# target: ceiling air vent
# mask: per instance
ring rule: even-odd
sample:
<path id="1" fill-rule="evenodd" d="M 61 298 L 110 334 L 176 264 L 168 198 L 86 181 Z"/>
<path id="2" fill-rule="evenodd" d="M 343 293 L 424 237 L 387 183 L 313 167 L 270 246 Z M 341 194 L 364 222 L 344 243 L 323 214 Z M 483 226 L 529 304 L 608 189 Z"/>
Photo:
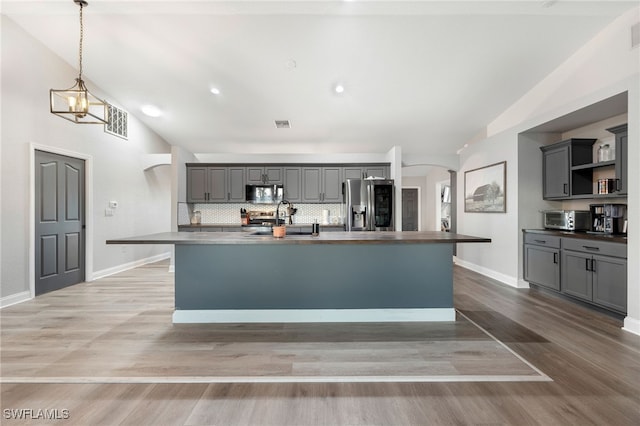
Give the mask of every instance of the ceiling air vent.
<path id="1" fill-rule="evenodd" d="M 276 128 L 280 129 L 291 128 L 289 120 L 275 120 L 275 124 Z"/>
<path id="2" fill-rule="evenodd" d="M 124 110 L 118 108 L 110 104 L 107 104 L 108 112 L 107 110 L 108 124 L 105 124 L 104 131 L 108 133 L 124 139 L 128 139 L 128 112 Z"/>

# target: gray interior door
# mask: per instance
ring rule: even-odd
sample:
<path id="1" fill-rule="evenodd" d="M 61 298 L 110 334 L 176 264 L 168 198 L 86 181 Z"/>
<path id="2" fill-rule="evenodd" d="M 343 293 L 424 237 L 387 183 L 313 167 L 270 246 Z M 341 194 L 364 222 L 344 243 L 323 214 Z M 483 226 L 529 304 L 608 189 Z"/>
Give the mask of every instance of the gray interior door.
<path id="1" fill-rule="evenodd" d="M 35 151 L 35 239 L 35 293 L 38 295 L 84 281 L 85 277 L 84 191 L 85 183 L 85 166 L 83 160 L 40 151 Z"/>
<path id="2" fill-rule="evenodd" d="M 418 189 L 406 189 L 402 188 L 402 231 L 418 231 Z"/>

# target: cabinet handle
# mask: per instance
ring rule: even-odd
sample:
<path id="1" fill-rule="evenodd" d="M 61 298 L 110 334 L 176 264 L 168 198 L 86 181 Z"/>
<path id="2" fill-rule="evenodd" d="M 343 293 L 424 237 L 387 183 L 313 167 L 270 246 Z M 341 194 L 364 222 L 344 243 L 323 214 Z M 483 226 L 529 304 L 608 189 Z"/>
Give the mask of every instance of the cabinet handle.
<path id="1" fill-rule="evenodd" d="M 595 251 L 599 251 L 599 247 L 589 246 L 583 245 L 582 247 L 587 250 Z"/>
<path id="2" fill-rule="evenodd" d="M 568 194 L 568 185 L 569 184 L 565 183 L 563 185 L 563 194 Z"/>
<path id="3" fill-rule="evenodd" d="M 229 191 L 228 193 L 227 200 L 231 200 L 231 196 Z"/>
<path id="4" fill-rule="evenodd" d="M 535 242 L 542 244 L 546 244 L 546 240 L 537 240 L 536 238 Z"/>
<path id="5" fill-rule="evenodd" d="M 590 259 L 585 259 L 585 269 L 586 271 L 590 271 Z"/>
<path id="6" fill-rule="evenodd" d="M 621 180 L 617 178 L 615 180 L 615 190 L 616 192 L 621 190 Z"/>
<path id="7" fill-rule="evenodd" d="M 591 270 L 592 272 L 596 272 L 596 267 L 595 269 L 596 261 L 595 259 L 591 259 Z"/>
<path id="8" fill-rule="evenodd" d="M 553 262 L 554 264 L 558 264 L 558 253 L 553 253 Z"/>

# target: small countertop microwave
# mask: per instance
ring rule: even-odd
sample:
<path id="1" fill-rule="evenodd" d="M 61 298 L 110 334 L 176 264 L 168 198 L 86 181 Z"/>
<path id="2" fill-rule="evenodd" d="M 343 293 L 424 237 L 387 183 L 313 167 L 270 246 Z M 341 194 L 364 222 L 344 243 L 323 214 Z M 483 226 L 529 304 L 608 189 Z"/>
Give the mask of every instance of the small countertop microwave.
<path id="1" fill-rule="evenodd" d="M 585 230 L 590 230 L 590 211 L 574 210 L 552 210 L 550 211 L 543 211 L 543 224 L 545 229 L 551 229 L 572 231 Z"/>

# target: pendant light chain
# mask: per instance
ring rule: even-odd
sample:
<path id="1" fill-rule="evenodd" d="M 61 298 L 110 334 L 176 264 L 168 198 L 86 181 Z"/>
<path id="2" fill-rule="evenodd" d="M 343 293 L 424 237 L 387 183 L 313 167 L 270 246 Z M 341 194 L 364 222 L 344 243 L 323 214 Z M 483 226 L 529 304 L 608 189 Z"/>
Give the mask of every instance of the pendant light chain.
<path id="1" fill-rule="evenodd" d="M 83 72 L 82 64 L 83 42 L 83 5 L 81 1 L 80 3 L 80 31 L 79 52 L 79 78 L 81 81 L 82 77 L 82 70 Z"/>

